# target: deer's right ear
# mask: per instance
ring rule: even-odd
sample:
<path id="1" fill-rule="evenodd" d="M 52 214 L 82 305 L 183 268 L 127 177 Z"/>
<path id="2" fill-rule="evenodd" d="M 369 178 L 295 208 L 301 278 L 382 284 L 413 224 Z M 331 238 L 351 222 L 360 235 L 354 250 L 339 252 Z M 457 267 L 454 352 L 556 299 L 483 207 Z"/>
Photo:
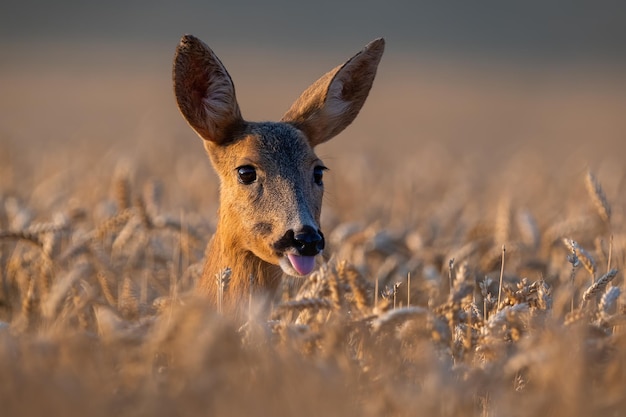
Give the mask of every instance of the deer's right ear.
<path id="1" fill-rule="evenodd" d="M 313 147 L 330 139 L 347 127 L 355 118 L 361 109 L 368 95 L 373 83 L 380 60 L 384 51 L 385 41 L 381 37 L 371 42 L 362 50 L 342 65 L 327 73 L 305 90 L 283 117 L 281 121 L 293 124 L 307 134 L 309 142 Z"/>
<path id="2" fill-rule="evenodd" d="M 204 139 L 219 145 L 228 142 L 230 132 L 243 122 L 236 98 L 234 85 L 228 73 L 216 55 L 209 47 L 196 37 L 186 34 L 181 40 L 176 50 L 173 67 L 173 78 L 175 94 L 178 106 L 182 114 L 192 128 Z"/>

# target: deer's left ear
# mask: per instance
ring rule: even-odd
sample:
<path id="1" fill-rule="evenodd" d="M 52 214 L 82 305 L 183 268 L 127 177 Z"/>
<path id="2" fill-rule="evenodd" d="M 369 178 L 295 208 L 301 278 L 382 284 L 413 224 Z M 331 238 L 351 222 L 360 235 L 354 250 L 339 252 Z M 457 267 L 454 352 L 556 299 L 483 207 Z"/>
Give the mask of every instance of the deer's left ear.
<path id="1" fill-rule="evenodd" d="M 229 133 L 237 126 L 243 123 L 236 97 L 234 85 L 230 76 L 221 62 L 212 50 L 198 38 L 186 34 L 181 40 L 176 50 L 173 68 L 173 74 L 174 90 L 178 106 L 183 116 L 194 130 L 206 141 L 220 145 L 227 143 L 231 139 Z"/>
<path id="2" fill-rule="evenodd" d="M 283 117 L 282 121 L 292 124 L 304 132 L 307 136 L 312 147 L 327 141 L 337 135 L 353 121 L 362 107 L 372 86 L 380 60 L 384 51 L 385 41 L 381 38 L 373 41 L 345 63 L 324 75 L 303 92 Z"/>

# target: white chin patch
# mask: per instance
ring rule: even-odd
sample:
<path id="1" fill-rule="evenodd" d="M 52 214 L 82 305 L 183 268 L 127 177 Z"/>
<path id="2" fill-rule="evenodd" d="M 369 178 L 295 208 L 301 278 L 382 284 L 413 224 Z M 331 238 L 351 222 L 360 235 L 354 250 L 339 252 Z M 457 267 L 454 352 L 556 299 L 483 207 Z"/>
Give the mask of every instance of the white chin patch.
<path id="1" fill-rule="evenodd" d="M 293 254 L 289 254 L 284 256 L 280 259 L 279 264 L 284 273 L 288 275 L 296 277 L 300 277 L 305 276 L 311 273 L 315 268 L 315 256 L 301 256 Z"/>

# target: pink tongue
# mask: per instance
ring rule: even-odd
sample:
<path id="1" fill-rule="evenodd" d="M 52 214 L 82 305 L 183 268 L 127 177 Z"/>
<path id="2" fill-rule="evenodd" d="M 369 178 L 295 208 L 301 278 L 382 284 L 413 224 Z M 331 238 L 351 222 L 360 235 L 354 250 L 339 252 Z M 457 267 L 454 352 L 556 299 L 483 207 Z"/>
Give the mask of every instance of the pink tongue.
<path id="1" fill-rule="evenodd" d="M 288 254 L 288 258 L 296 271 L 302 275 L 306 275 L 310 273 L 314 269 L 315 263 L 315 256 L 300 256 L 292 254 Z"/>

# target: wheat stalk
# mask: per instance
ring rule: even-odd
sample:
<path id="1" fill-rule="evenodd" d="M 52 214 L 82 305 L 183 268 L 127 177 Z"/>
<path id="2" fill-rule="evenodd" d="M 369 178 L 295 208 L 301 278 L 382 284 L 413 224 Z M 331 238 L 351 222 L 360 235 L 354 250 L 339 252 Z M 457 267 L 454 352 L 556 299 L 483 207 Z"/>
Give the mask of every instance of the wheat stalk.
<path id="1" fill-rule="evenodd" d="M 30 277 L 26 291 L 22 298 L 22 314 L 25 321 L 27 327 L 32 325 L 32 321 L 34 314 L 34 309 L 36 302 L 36 292 L 35 279 L 34 277 Z"/>
<path id="2" fill-rule="evenodd" d="M 121 287 L 118 291 L 118 310 L 124 317 L 128 318 L 137 317 L 139 313 L 139 307 L 137 291 L 133 282 L 128 276 L 125 276 L 121 283 Z"/>
<path id="3" fill-rule="evenodd" d="M 523 242 L 526 246 L 530 248 L 535 249 L 539 246 L 541 240 L 540 233 L 537 223 L 532 213 L 528 210 L 520 210 L 517 214 L 516 219 L 517 227 L 520 233 Z"/>
<path id="4" fill-rule="evenodd" d="M 508 243 L 510 236 L 511 210 L 511 199 L 508 196 L 500 198 L 495 217 L 495 224 L 494 241 L 496 245 L 502 245 Z"/>
<path id="5" fill-rule="evenodd" d="M 582 217 L 569 218 L 553 224 L 544 232 L 543 242 L 544 246 L 550 246 L 561 240 L 565 237 L 580 234 L 592 233 L 597 227 L 594 221 L 594 218 L 590 218 L 587 216 L 580 216 Z"/>
<path id="6" fill-rule="evenodd" d="M 602 276 L 595 282 L 590 286 L 587 289 L 583 294 L 583 301 L 587 301 L 593 297 L 593 296 L 601 291 L 603 291 L 607 284 L 613 280 L 618 273 L 618 269 L 612 269 Z"/>
<path id="7" fill-rule="evenodd" d="M 501 268 L 499 281 L 498 298 L 497 303 L 496 310 L 497 312 L 500 308 L 501 298 L 503 279 L 504 271 L 505 259 L 505 255 L 506 249 L 505 245 L 502 245 L 502 255 Z"/>
<path id="8" fill-rule="evenodd" d="M 124 162 L 117 165 L 113 175 L 113 187 L 115 200 L 119 211 L 123 211 L 131 207 L 130 167 L 128 163 Z"/>
<path id="9" fill-rule="evenodd" d="M 611 311 L 615 306 L 621 294 L 620 288 L 616 286 L 611 286 L 606 288 L 606 289 L 600 300 L 599 308 L 601 315 L 605 318 L 609 316 Z"/>
<path id="10" fill-rule="evenodd" d="M 347 281 L 352 292 L 356 306 L 359 310 L 363 312 L 367 310 L 369 305 L 368 286 L 364 279 L 358 271 L 344 260 L 339 263 L 337 267 L 337 273 L 342 279 Z"/>
<path id="11" fill-rule="evenodd" d="M 596 270 L 597 270 L 596 263 L 594 259 L 590 253 L 583 248 L 575 241 L 571 239 L 563 238 L 563 242 L 569 250 L 576 253 L 578 259 L 584 267 L 590 274 L 592 278 L 592 283 L 595 278 Z"/>
<path id="12" fill-rule="evenodd" d="M 599 182 L 596 178 L 591 171 L 588 171 L 585 179 L 585 183 L 587 191 L 593 202 L 597 212 L 601 219 L 608 224 L 610 224 L 611 218 L 611 208 L 604 192 Z"/>
<path id="13" fill-rule="evenodd" d="M 376 334 L 392 327 L 396 327 L 399 325 L 416 318 L 427 316 L 429 313 L 428 309 L 421 307 L 414 306 L 412 307 L 395 308 L 384 313 L 374 320 L 371 327 Z"/>
<path id="14" fill-rule="evenodd" d="M 230 282 L 232 272 L 231 268 L 227 267 L 216 274 L 216 284 L 218 288 L 217 297 L 217 310 L 219 314 L 223 313 L 224 301 L 224 294 Z"/>
<path id="15" fill-rule="evenodd" d="M 279 304 L 275 307 L 274 313 L 277 315 L 286 311 L 293 311 L 300 312 L 304 310 L 312 310 L 312 314 L 318 310 L 336 308 L 333 302 L 327 299 L 323 298 L 302 298 L 300 299 L 287 301 Z"/>

